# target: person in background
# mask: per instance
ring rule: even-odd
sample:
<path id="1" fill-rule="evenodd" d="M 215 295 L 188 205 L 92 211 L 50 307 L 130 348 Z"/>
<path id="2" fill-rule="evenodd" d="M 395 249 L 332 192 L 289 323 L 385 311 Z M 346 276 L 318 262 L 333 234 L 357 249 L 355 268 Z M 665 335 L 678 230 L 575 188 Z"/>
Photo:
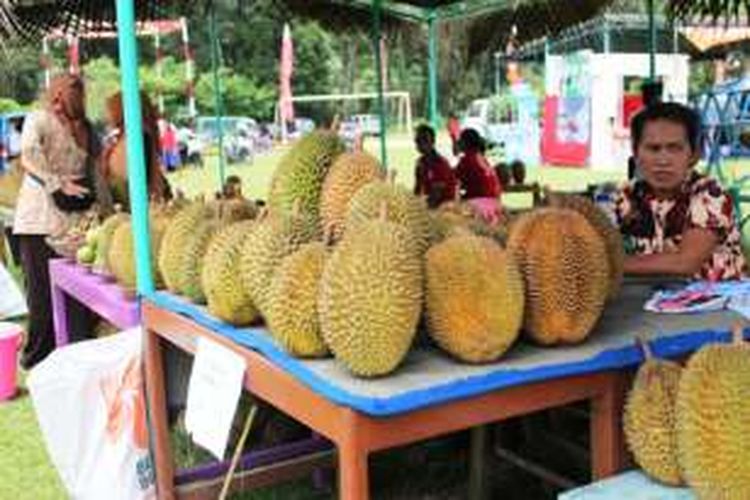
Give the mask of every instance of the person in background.
<path id="1" fill-rule="evenodd" d="M 508 164 L 504 162 L 499 162 L 494 168 L 497 177 L 500 184 L 501 190 L 504 190 L 511 185 L 511 177 Z"/>
<path id="2" fill-rule="evenodd" d="M 448 161 L 438 153 L 435 147 L 435 132 L 433 128 L 424 124 L 417 127 L 415 135 L 415 144 L 420 155 L 415 166 L 415 184 L 414 193 L 418 195 L 426 195 L 429 207 L 434 208 L 445 202 L 454 200 L 456 193 L 456 179 Z"/>
<path id="3" fill-rule="evenodd" d="M 235 175 L 229 175 L 226 179 L 222 189 L 222 198 L 226 200 L 233 199 L 243 199 L 242 188 L 242 182 L 239 176 Z"/>
<path id="4" fill-rule="evenodd" d="M 107 113 L 107 121 L 111 131 L 104 149 L 102 157 L 104 176 L 112 192 L 114 202 L 122 205 L 125 210 L 129 210 L 129 203 L 126 141 L 122 100 L 122 94 L 118 92 L 108 98 L 105 105 Z M 164 202 L 173 197 L 160 160 L 156 112 L 150 100 L 146 94 L 141 91 L 142 125 L 146 162 L 148 193 L 151 200 Z"/>
<path id="5" fill-rule="evenodd" d="M 511 176 L 514 184 L 517 185 L 522 185 L 525 183 L 526 175 L 526 167 L 524 161 L 517 159 L 510 163 Z"/>
<path id="6" fill-rule="evenodd" d="M 167 172 L 174 172 L 180 165 L 179 147 L 176 129 L 173 125 L 163 118 L 160 118 L 157 122 L 159 133 L 159 143 L 161 154 L 161 161 Z"/>
<path id="7" fill-rule="evenodd" d="M 619 191 L 615 199 L 615 215 L 625 240 L 628 255 L 624 263 L 625 273 L 639 275 L 674 275 L 714 281 L 737 279 L 746 275 L 746 264 L 740 245 L 741 237 L 738 227 L 733 200 L 717 181 L 693 170 L 699 158 L 700 117 L 692 110 L 681 103 L 653 103 L 636 115 L 631 123 L 633 155 L 642 179 L 635 179 Z"/>
<path id="8" fill-rule="evenodd" d="M 473 129 L 466 129 L 461 133 L 459 141 L 462 155 L 454 173 L 460 184 L 463 199 L 482 198 L 498 198 L 501 193 L 500 183 L 496 174 L 484 155 L 484 142 L 478 132 Z"/>
<path id="9" fill-rule="evenodd" d="M 50 239 L 64 238 L 84 204 L 98 201 L 102 182 L 97 180 L 99 173 L 96 168 L 99 152 L 99 145 L 92 127 L 86 116 L 83 80 L 76 76 L 64 74 L 53 78 L 41 101 L 42 107 L 28 115 L 24 124 L 21 139 L 21 165 L 24 175 L 17 202 L 13 227 L 18 240 L 21 264 L 26 280 L 26 291 L 29 314 L 27 339 L 20 362 L 25 369 L 29 369 L 43 360 L 55 347 L 48 262 L 59 256 L 49 243 Z M 72 339 L 83 337 L 90 333 L 91 321 L 86 309 L 73 299 L 66 304 Z"/>
<path id="10" fill-rule="evenodd" d="M 458 143 L 460 137 L 461 129 L 460 123 L 458 117 L 453 111 L 449 116 L 447 123 L 447 130 L 451 141 L 452 147 L 452 153 L 455 157 L 459 154 L 459 150 Z"/>

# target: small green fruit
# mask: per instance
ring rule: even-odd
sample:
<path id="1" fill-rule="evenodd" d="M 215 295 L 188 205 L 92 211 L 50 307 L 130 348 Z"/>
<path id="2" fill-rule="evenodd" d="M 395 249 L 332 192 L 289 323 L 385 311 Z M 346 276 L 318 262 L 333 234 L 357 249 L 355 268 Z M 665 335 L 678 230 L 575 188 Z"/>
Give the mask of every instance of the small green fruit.
<path id="1" fill-rule="evenodd" d="M 95 259 L 96 255 L 95 249 L 91 246 L 86 245 L 82 247 L 77 251 L 76 256 L 78 262 L 84 264 L 89 264 L 93 263 L 94 259 Z"/>

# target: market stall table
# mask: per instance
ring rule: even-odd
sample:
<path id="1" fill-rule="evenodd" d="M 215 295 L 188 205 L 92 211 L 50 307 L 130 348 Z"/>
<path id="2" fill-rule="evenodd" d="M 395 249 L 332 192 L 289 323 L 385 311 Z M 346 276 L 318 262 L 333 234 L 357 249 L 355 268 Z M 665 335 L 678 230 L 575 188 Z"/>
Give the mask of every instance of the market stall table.
<path id="1" fill-rule="evenodd" d="M 199 336 L 226 345 L 246 361 L 245 389 L 333 441 L 338 449 L 340 498 L 367 499 L 369 494 L 368 455 L 374 452 L 505 419 L 584 400 L 591 402 L 590 432 L 593 480 L 613 475 L 623 467 L 624 455 L 620 418 L 629 370 L 641 361 L 641 353 L 635 343 L 635 334 L 645 331 L 653 336 L 652 348 L 657 355 L 669 357 L 682 356 L 711 341 L 728 337 L 731 326 L 741 316 L 728 311 L 698 315 L 657 315 L 641 311 L 648 290 L 631 286 L 609 307 L 590 340 L 578 346 L 546 348 L 520 343 L 497 363 L 482 365 L 464 365 L 429 347 L 414 349 L 401 367 L 391 376 L 367 380 L 354 378 L 333 360 L 299 360 L 289 356 L 260 328 L 234 328 L 213 318 L 203 309 L 162 291 L 143 301 L 143 320 L 147 332 L 146 355 L 147 388 L 152 419 L 159 498 L 182 497 L 182 490 L 176 489 L 165 413 L 161 340 L 166 340 L 188 353 L 194 353 Z"/>
<path id="2" fill-rule="evenodd" d="M 137 325 L 141 322 L 137 300 L 131 296 L 127 295 L 122 287 L 112 280 L 91 272 L 87 268 L 67 259 L 54 259 L 49 262 L 50 281 L 52 292 L 53 318 L 56 344 L 58 348 L 67 345 L 70 341 L 68 318 L 66 304 L 65 295 L 72 297 L 104 319 L 123 330 Z"/>

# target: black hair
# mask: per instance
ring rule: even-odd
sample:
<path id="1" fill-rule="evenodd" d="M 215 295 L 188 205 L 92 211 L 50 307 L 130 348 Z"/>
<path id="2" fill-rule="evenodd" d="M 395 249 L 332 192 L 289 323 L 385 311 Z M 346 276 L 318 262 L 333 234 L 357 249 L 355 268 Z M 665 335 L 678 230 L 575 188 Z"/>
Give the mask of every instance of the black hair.
<path id="1" fill-rule="evenodd" d="M 518 159 L 516 159 L 512 161 L 510 165 L 510 168 L 525 168 L 525 164 L 522 160 Z"/>
<path id="2" fill-rule="evenodd" d="M 461 150 L 465 151 L 467 149 L 475 149 L 484 152 L 485 148 L 485 144 L 480 134 L 474 129 L 469 128 L 463 130 L 460 135 L 459 142 Z"/>
<path id="3" fill-rule="evenodd" d="M 654 121 L 663 120 L 682 125 L 685 130 L 690 147 L 693 152 L 697 151 L 698 147 L 701 130 L 701 119 L 697 112 L 690 108 L 682 104 L 674 102 L 665 102 L 663 103 L 657 103 L 647 107 L 634 116 L 631 125 L 632 146 L 635 151 L 641 141 L 646 124 Z"/>
<path id="4" fill-rule="evenodd" d="M 231 184 L 241 184 L 241 180 L 239 176 L 235 175 L 231 175 L 226 178 L 225 183 L 226 185 Z"/>
<path id="5" fill-rule="evenodd" d="M 430 140 L 434 143 L 436 138 L 435 130 L 429 125 L 425 124 L 421 124 L 416 127 L 415 132 L 417 137 L 425 135 L 429 136 Z"/>

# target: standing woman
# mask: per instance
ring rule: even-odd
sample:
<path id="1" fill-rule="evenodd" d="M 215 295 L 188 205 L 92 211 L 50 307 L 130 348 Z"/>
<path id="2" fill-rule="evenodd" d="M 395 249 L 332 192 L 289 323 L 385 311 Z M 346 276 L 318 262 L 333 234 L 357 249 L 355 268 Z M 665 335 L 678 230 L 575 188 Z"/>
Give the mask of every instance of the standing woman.
<path id="1" fill-rule="evenodd" d="M 28 369 L 43 360 L 55 347 L 53 327 L 48 261 L 58 255 L 48 244 L 48 240 L 63 237 L 76 219 L 76 214 L 87 209 L 96 201 L 95 188 L 99 174 L 96 168 L 98 152 L 98 145 L 93 129 L 86 117 L 84 87 L 82 79 L 71 75 L 60 75 L 52 80 L 42 102 L 42 108 L 30 114 L 25 121 L 21 139 L 21 160 L 24 176 L 15 211 L 14 232 L 18 237 L 22 268 L 25 273 L 29 314 L 28 337 L 21 360 L 22 365 Z M 77 322 L 88 315 L 83 307 L 72 301 L 68 310 L 71 321 Z M 71 334 L 80 336 L 83 332 L 71 324 Z"/>
<path id="2" fill-rule="evenodd" d="M 102 155 L 102 167 L 105 180 L 112 192 L 115 203 L 122 205 L 125 210 L 129 210 L 129 205 L 126 138 L 124 127 L 124 117 L 121 91 L 109 97 L 106 102 L 107 119 L 110 130 L 109 138 Z M 143 141 L 146 164 L 149 199 L 156 201 L 168 201 L 171 197 L 171 191 L 164 173 L 162 164 L 160 159 L 158 121 L 156 110 L 147 95 L 142 92 L 141 97 Z"/>

